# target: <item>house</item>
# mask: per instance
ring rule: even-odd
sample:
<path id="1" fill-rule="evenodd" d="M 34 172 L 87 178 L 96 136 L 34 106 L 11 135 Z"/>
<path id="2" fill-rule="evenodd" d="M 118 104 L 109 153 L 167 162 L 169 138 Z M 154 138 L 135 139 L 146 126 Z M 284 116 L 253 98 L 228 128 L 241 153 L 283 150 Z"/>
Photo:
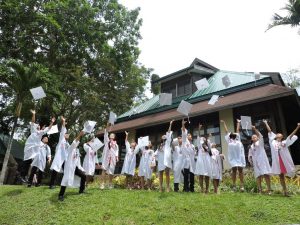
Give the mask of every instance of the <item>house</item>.
<path id="1" fill-rule="evenodd" d="M 265 145 L 267 153 L 271 161 L 270 152 L 270 148 L 268 143 L 267 132 L 262 122 L 263 119 L 267 119 L 272 129 L 276 132 L 282 132 L 285 137 L 294 130 L 298 122 L 300 122 L 300 105 L 299 98 L 295 90 L 290 88 L 286 87 L 279 73 L 260 72 L 258 76 L 251 72 L 234 72 L 221 70 L 202 61 L 196 58 L 191 65 L 181 70 L 160 78 L 153 82 L 160 85 L 162 93 L 172 93 L 173 99 L 172 105 L 166 106 L 160 106 L 159 101 L 159 94 L 119 116 L 111 131 L 116 133 L 118 141 L 122 148 L 121 159 L 125 156 L 124 144 L 125 130 L 130 133 L 129 140 L 148 135 L 154 146 L 158 146 L 161 136 L 167 131 L 170 120 L 175 120 L 173 129 L 175 138 L 180 130 L 181 120 L 185 117 L 176 111 L 181 100 L 187 101 L 194 105 L 189 116 L 190 122 L 187 127 L 195 140 L 197 136 L 199 123 L 204 124 L 200 135 L 205 135 L 212 134 L 212 140 L 217 144 L 219 149 L 223 154 L 227 155 L 227 146 L 224 139 L 225 133 L 223 126 L 220 126 L 220 119 L 225 120 L 230 131 L 235 131 L 236 123 L 236 119 L 242 116 L 250 116 L 252 120 L 252 124 L 256 126 L 264 136 Z M 299 140 L 291 147 L 291 153 L 295 164 L 300 164 L 300 145 Z M 245 149 L 247 159 L 248 149 L 252 132 L 251 130 L 241 130 L 241 136 Z M 210 85 L 207 89 L 197 90 L 194 82 L 206 77 Z M 209 105 L 208 102 L 212 95 L 217 95 L 221 96 L 215 105 Z M 228 76 L 231 82 L 230 86 L 225 87 L 222 81 L 223 76 Z M 225 161 L 225 169 L 229 166 Z M 121 167 L 122 159 L 119 167 Z"/>

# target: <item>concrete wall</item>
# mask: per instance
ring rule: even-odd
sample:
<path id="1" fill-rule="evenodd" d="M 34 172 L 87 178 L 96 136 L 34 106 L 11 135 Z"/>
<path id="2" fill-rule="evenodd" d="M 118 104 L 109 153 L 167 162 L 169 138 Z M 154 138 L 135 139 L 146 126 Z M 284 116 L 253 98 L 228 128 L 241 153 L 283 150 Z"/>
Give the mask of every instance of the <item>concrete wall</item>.
<path id="1" fill-rule="evenodd" d="M 220 120 L 224 120 L 226 122 L 228 129 L 229 132 L 235 132 L 235 122 L 233 118 L 233 110 L 231 109 L 225 109 L 227 110 L 219 111 L 219 118 Z M 225 158 L 227 158 L 228 152 L 228 146 L 225 140 L 225 137 L 226 133 L 223 125 L 221 124 L 220 124 L 221 142 L 222 150 L 222 154 L 226 155 L 225 156 Z M 228 169 L 230 168 L 229 164 L 227 160 L 225 160 L 223 166 L 224 164 L 224 169 Z"/>

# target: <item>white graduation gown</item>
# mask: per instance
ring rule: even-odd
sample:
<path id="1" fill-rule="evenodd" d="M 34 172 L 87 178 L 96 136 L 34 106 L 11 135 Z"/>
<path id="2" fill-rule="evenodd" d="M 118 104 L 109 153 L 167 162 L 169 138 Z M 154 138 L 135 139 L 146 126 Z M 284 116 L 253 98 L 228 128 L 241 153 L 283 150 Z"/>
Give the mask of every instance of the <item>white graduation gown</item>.
<path id="1" fill-rule="evenodd" d="M 64 174 L 62 179 L 61 186 L 72 187 L 79 187 L 80 185 L 80 177 L 79 177 L 75 175 L 75 170 L 77 166 L 80 170 L 84 171 L 84 170 L 81 166 L 79 149 L 77 148 L 80 142 L 75 140 L 74 140 L 67 150 L 68 152 L 68 156 L 65 162 L 64 169 Z"/>
<path id="2" fill-rule="evenodd" d="M 166 133 L 166 139 L 164 145 L 159 147 L 160 148 L 155 151 L 155 156 L 157 157 L 158 165 L 157 169 L 159 170 L 157 171 L 162 171 L 166 169 L 168 166 L 168 168 L 172 168 L 172 149 L 171 147 L 172 131 Z"/>
<path id="3" fill-rule="evenodd" d="M 292 176 L 295 170 L 295 167 L 290 153 L 288 147 L 292 145 L 298 138 L 296 135 L 287 137 L 287 139 L 281 142 L 279 142 L 275 139 L 276 135 L 272 132 L 269 132 L 269 142 L 271 147 L 272 161 L 272 174 L 276 174 L 277 175 L 281 173 L 279 161 L 279 153 L 281 157 L 284 165 L 287 171 L 287 175 Z"/>
<path id="4" fill-rule="evenodd" d="M 139 151 L 140 150 L 138 145 L 133 149 L 131 148 L 129 142 L 127 141 L 125 142 L 126 148 L 126 154 L 122 169 L 121 174 L 125 174 L 134 176 L 136 165 L 136 155 Z"/>
<path id="5" fill-rule="evenodd" d="M 25 143 L 24 152 L 24 161 L 26 160 L 33 159 L 38 152 L 42 136 L 46 134 L 49 130 L 49 128 L 48 127 L 43 130 L 37 130 L 37 124 L 30 122 L 30 128 L 31 134 L 28 138 Z"/>
<path id="6" fill-rule="evenodd" d="M 259 140 L 255 143 L 252 144 L 249 150 L 248 157 L 248 159 L 250 162 L 252 157 L 253 168 L 254 166 L 254 172 L 255 178 L 259 177 L 260 176 L 268 174 L 268 175 L 271 174 L 271 169 L 268 158 L 267 157 L 266 152 L 264 146 L 264 142 L 263 137 L 259 132 Z"/>
<path id="7" fill-rule="evenodd" d="M 139 170 L 138 176 L 143 177 L 145 177 L 145 179 L 151 179 L 152 175 L 152 166 L 155 166 L 155 160 L 154 151 L 151 149 L 146 150 L 143 146 L 142 151 L 142 156 L 140 161 Z"/>
<path id="8" fill-rule="evenodd" d="M 202 146 L 204 142 L 202 138 L 198 136 L 196 141 L 198 149 L 198 155 L 196 165 L 195 174 L 198 175 L 207 176 L 211 176 L 211 157 L 208 152 L 205 151 Z M 210 142 L 207 143 L 210 144 Z"/>
<path id="9" fill-rule="evenodd" d="M 184 166 L 183 161 L 184 161 L 184 157 L 182 151 L 182 144 L 180 147 L 179 145 L 174 147 L 173 156 L 173 169 L 174 179 L 174 183 L 181 183 L 183 179 L 182 170 Z"/>
<path id="10" fill-rule="evenodd" d="M 211 154 L 212 152 L 211 161 L 211 179 L 215 179 L 222 180 L 222 173 L 223 169 L 222 164 L 222 159 L 218 150 L 219 149 L 213 148 L 211 148 Z"/>
<path id="11" fill-rule="evenodd" d="M 195 173 L 195 169 L 196 165 L 195 160 L 195 150 L 196 152 L 194 145 L 190 143 L 188 139 L 187 138 L 187 131 L 186 129 L 184 133 L 182 130 L 182 146 L 183 144 L 182 151 L 184 159 L 183 161 L 184 167 L 184 169 L 189 169 L 191 173 Z"/>
<path id="12" fill-rule="evenodd" d="M 65 133 L 66 135 L 67 129 L 64 127 L 62 127 L 60 134 L 59 141 L 56 147 L 56 151 L 55 154 L 50 170 L 54 170 L 61 173 L 63 172 L 62 167 L 62 166 L 68 155 L 68 151 L 67 150 L 70 145 L 69 144 L 65 138 Z"/>
<path id="13" fill-rule="evenodd" d="M 45 167 L 46 167 L 47 159 L 51 159 L 51 151 L 49 146 L 40 141 L 40 144 L 38 148 L 38 152 L 35 156 L 32 162 L 31 166 L 33 166 L 37 167 L 40 171 L 44 171 Z"/>
<path id="14" fill-rule="evenodd" d="M 87 175 L 93 176 L 95 172 L 95 164 L 96 164 L 98 159 L 97 155 L 97 151 L 94 151 L 93 148 L 86 143 L 83 145 L 84 151 L 85 149 L 86 154 L 84 158 L 83 164 L 83 168 Z"/>
<path id="15" fill-rule="evenodd" d="M 243 145 L 240 140 L 240 136 L 238 134 L 236 140 L 233 140 L 229 138 L 230 133 L 228 133 L 225 137 L 225 139 L 228 145 L 228 160 L 231 167 L 245 167 L 246 165 L 244 149 Z"/>
<path id="16" fill-rule="evenodd" d="M 116 161 L 117 158 L 119 154 L 119 147 L 116 143 L 114 147 L 110 147 L 109 144 L 109 138 L 108 133 L 105 129 L 104 138 L 104 146 L 102 162 L 102 167 L 106 172 L 108 174 L 113 175 L 114 173 L 115 167 L 117 162 Z"/>

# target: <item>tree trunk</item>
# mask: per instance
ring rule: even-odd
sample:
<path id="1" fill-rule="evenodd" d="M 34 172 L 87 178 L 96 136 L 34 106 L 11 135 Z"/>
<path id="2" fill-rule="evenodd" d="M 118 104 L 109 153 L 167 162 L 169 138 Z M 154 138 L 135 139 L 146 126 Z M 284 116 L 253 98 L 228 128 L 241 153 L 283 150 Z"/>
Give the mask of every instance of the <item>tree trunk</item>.
<path id="1" fill-rule="evenodd" d="M 17 127 L 18 118 L 19 118 L 22 106 L 22 103 L 18 103 L 18 105 L 16 111 L 16 115 L 14 119 L 13 129 L 12 130 L 6 152 L 5 157 L 4 159 L 2 168 L 0 178 L 0 185 L 3 185 L 4 183 L 5 176 L 7 169 L 7 167 L 11 150 L 13 139 L 16 127 Z"/>

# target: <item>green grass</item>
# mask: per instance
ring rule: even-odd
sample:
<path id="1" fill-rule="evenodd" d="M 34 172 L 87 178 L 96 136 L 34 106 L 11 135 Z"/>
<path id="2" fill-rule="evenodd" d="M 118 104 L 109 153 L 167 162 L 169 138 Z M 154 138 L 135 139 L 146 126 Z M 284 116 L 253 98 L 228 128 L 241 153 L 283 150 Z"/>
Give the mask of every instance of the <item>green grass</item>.
<path id="1" fill-rule="evenodd" d="M 223 193 L 219 195 L 210 194 L 206 195 L 198 193 L 161 193 L 154 191 L 133 191 L 117 189 L 111 190 L 100 190 L 96 188 L 88 188 L 86 195 L 78 195 L 78 189 L 67 189 L 64 202 L 58 202 L 57 197 L 59 188 L 50 191 L 47 187 L 27 188 L 23 186 L 0 186 L 0 224 L 103 224 L 207 224 L 296 224 L 300 224 L 300 195 L 295 195 L 289 198 L 278 195 L 269 196 L 245 193 Z"/>

